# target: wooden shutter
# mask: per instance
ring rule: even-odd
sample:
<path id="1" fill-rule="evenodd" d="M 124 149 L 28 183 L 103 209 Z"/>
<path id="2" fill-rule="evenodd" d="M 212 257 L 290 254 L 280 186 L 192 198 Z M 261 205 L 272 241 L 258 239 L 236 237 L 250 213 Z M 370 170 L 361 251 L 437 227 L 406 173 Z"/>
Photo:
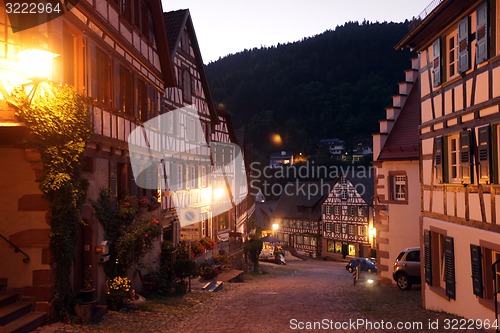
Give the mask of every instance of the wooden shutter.
<path id="1" fill-rule="evenodd" d="M 471 265 L 472 277 L 473 291 L 474 295 L 479 296 L 477 297 L 483 298 L 483 289 L 482 270 L 481 251 L 481 247 L 476 245 L 471 244 L 470 247 Z"/>
<path id="2" fill-rule="evenodd" d="M 464 184 L 471 184 L 472 164 L 472 160 L 471 155 L 472 151 L 471 140 L 471 135 L 469 130 L 465 130 L 460 133 L 460 176 Z"/>
<path id="3" fill-rule="evenodd" d="M 452 299 L 456 299 L 455 276 L 454 253 L 454 241 L 453 237 L 445 237 L 445 251 L 444 266 L 446 289 L 446 295 Z"/>
<path id="4" fill-rule="evenodd" d="M 433 44 L 432 48 L 433 50 L 433 82 L 434 86 L 437 86 L 441 84 L 441 55 L 440 57 L 441 49 L 441 45 L 439 37 Z"/>
<path id="5" fill-rule="evenodd" d="M 490 139 L 491 133 L 490 126 L 486 126 L 478 129 L 478 154 L 477 154 L 479 162 L 479 183 L 484 184 L 491 183 L 490 178 L 490 172 L 491 168 L 490 161 L 490 144 L 491 140 Z"/>
<path id="6" fill-rule="evenodd" d="M 470 55 L 469 32 L 469 17 L 468 15 L 458 23 L 458 72 L 463 73 L 467 71 L 470 67 Z"/>
<path id="7" fill-rule="evenodd" d="M 443 183 L 443 173 L 444 165 L 443 160 L 444 156 L 443 147 L 443 137 L 436 137 L 434 140 L 434 146 L 435 164 L 435 168 L 436 174 L 435 178 L 438 183 Z"/>
<path id="8" fill-rule="evenodd" d="M 424 265 L 425 279 L 426 283 L 430 286 L 432 286 L 432 270 L 431 249 L 431 235 L 430 230 L 424 230 Z"/>
<path id="9" fill-rule="evenodd" d="M 488 59 L 489 48 L 488 47 L 489 32 L 488 31 L 488 9 L 487 0 L 477 7 L 476 12 L 476 62 L 480 63 Z"/>

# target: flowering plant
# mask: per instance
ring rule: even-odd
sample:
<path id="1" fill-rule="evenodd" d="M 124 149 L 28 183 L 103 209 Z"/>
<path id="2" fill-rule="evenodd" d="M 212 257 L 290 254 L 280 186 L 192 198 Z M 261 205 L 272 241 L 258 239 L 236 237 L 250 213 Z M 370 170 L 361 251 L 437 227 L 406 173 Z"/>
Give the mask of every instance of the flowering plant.
<path id="1" fill-rule="evenodd" d="M 205 246 L 203 246 L 201 242 L 198 241 L 191 244 L 191 249 L 193 257 L 196 258 L 200 256 L 204 253 L 206 249 Z"/>
<path id="2" fill-rule="evenodd" d="M 131 280 L 125 277 L 119 277 L 119 276 L 114 278 L 106 280 L 106 298 L 111 301 L 120 302 L 128 298 L 129 298 L 129 294 L 131 289 Z"/>
<path id="3" fill-rule="evenodd" d="M 215 247 L 215 242 L 211 239 L 207 237 L 203 237 L 200 241 L 200 243 L 204 246 L 206 250 L 213 250 Z"/>

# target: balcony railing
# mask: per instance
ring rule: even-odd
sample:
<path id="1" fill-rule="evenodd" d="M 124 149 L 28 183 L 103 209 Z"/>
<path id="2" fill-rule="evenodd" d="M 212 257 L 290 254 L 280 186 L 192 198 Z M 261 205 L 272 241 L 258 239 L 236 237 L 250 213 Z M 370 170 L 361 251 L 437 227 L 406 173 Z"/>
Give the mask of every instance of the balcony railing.
<path id="1" fill-rule="evenodd" d="M 435 9 L 443 0 L 433 0 L 419 15 L 413 18 L 408 27 L 409 31 L 411 32 Z"/>

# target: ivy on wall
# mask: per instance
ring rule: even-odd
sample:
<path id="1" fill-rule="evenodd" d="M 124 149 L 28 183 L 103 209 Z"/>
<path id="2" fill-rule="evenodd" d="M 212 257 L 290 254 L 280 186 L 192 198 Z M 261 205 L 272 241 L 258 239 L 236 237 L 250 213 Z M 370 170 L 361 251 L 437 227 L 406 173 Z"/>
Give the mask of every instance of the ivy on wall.
<path id="1" fill-rule="evenodd" d="M 38 180 L 41 190 L 51 203 L 51 223 L 50 248 L 53 262 L 55 266 L 55 292 L 53 302 L 54 308 L 59 319 L 67 319 L 73 305 L 75 298 L 72 292 L 71 277 L 71 272 L 75 257 L 77 238 L 81 223 L 80 210 L 86 196 L 88 181 L 81 177 L 83 161 L 83 154 L 90 139 L 91 131 L 88 111 L 89 107 L 88 100 L 73 88 L 67 85 L 58 85 L 47 82 L 41 82 L 35 88 L 35 94 L 31 96 L 26 95 L 23 89 L 15 90 L 10 102 L 18 108 L 18 115 L 28 128 L 29 132 L 28 144 L 40 152 L 45 174 Z"/>

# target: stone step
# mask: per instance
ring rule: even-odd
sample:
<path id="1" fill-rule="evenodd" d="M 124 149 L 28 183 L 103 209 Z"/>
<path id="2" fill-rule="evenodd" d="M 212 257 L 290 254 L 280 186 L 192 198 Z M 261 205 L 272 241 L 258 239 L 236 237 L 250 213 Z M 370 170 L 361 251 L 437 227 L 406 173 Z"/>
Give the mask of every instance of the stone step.
<path id="1" fill-rule="evenodd" d="M 222 290 L 223 286 L 223 281 L 213 281 L 213 283 L 207 289 L 208 291 L 213 292 L 217 292 L 221 290 Z"/>
<path id="2" fill-rule="evenodd" d="M 30 312 L 4 326 L 0 326 L 0 332 L 11 333 L 25 333 L 29 332 L 42 325 L 45 324 L 47 314 L 44 312 Z"/>
<path id="3" fill-rule="evenodd" d="M 14 292 L 8 292 L 0 294 L 0 308 L 7 305 L 14 303 L 18 299 L 19 295 L 18 293 Z"/>
<path id="4" fill-rule="evenodd" d="M 33 304 L 30 302 L 16 302 L 11 304 L 4 306 L 0 309 L 0 325 L 5 325 L 32 311 L 33 309 Z"/>

